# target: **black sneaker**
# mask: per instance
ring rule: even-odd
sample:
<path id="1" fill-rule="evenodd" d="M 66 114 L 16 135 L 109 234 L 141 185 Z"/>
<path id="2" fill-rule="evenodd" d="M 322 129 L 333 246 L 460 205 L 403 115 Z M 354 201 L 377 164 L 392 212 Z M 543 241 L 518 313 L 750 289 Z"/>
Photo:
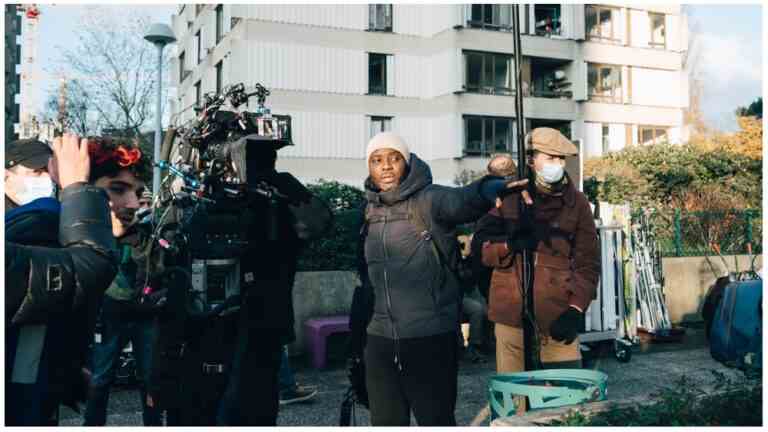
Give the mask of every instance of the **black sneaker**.
<path id="1" fill-rule="evenodd" d="M 298 386 L 298 385 L 290 389 L 280 391 L 279 400 L 280 405 L 285 405 L 293 403 L 303 402 L 308 400 L 312 398 L 317 394 L 317 390 L 313 388 Z"/>

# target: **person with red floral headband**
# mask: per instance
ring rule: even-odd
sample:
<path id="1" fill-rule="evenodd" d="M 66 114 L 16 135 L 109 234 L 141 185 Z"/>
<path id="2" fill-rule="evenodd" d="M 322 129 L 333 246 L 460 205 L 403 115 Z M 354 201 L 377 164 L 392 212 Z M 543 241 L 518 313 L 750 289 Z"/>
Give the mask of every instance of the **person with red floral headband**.
<path id="1" fill-rule="evenodd" d="M 92 376 L 84 418 L 84 425 L 93 426 L 105 425 L 110 388 L 115 378 L 118 359 L 125 346 L 130 342 L 136 361 L 143 412 L 144 426 L 162 426 L 161 415 L 147 397 L 145 386 L 149 376 L 152 356 L 152 343 L 155 332 L 152 315 L 138 306 L 145 280 L 142 271 L 146 266 L 136 259 L 134 249 L 137 245 L 137 235 L 134 228 L 135 214 L 139 207 L 139 201 L 145 189 L 145 181 L 152 171 L 149 162 L 135 143 L 122 140 L 96 137 L 90 139 L 89 153 L 91 157 L 90 183 L 104 189 L 109 197 L 113 234 L 117 241 L 120 254 L 119 273 L 105 293 L 99 316 L 100 327 L 94 337 L 92 364 Z"/>

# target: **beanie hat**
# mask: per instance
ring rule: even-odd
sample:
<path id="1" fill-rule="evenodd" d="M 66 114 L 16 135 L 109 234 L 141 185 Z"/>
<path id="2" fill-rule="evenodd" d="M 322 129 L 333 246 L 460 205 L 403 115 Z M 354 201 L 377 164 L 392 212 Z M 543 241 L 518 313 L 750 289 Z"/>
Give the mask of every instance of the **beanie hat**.
<path id="1" fill-rule="evenodd" d="M 410 159 L 410 152 L 408 147 L 404 140 L 397 134 L 390 132 L 380 132 L 369 141 L 366 152 L 366 164 L 369 160 L 371 155 L 376 151 L 382 149 L 392 149 L 398 151 L 402 155 L 405 160 L 406 164 L 408 164 Z"/>

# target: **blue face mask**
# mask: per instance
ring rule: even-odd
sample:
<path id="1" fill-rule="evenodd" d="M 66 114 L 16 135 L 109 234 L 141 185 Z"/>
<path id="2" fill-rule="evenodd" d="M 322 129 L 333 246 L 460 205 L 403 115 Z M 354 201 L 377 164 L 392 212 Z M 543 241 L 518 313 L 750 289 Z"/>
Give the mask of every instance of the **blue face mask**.
<path id="1" fill-rule="evenodd" d="M 542 169 L 536 172 L 537 176 L 538 176 L 545 182 L 549 184 L 553 184 L 559 182 L 563 178 L 564 174 L 564 167 L 559 164 L 544 164 Z"/>

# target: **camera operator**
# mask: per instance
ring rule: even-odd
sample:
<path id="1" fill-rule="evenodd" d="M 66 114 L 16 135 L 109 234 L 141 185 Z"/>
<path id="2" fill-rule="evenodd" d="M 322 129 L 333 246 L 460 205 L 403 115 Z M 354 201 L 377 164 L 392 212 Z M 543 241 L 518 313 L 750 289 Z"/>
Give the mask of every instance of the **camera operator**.
<path id="1" fill-rule="evenodd" d="M 7 426 L 52 426 L 58 424 L 58 408 L 61 403 L 77 409 L 77 402 L 84 399 L 86 385 L 81 373 L 93 327 L 98 300 L 116 273 L 116 256 L 110 227 L 107 197 L 103 190 L 87 184 L 90 168 L 87 140 L 81 140 L 76 136 L 67 134 L 53 139 L 53 152 L 42 142 L 35 140 L 14 141 L 6 144 L 5 182 L 6 188 L 5 269 L 5 417 Z M 54 181 L 60 185 L 60 203 L 53 197 Z"/>
<path id="2" fill-rule="evenodd" d="M 168 412 L 168 425 L 215 425 L 276 426 L 279 402 L 278 374 L 284 345 L 295 339 L 292 294 L 298 255 L 305 241 L 324 230 L 330 221 L 330 211 L 319 211 L 311 204 L 316 198 L 291 174 L 276 172 L 277 151 L 266 142 L 248 148 L 248 181 L 262 181 L 274 187 L 287 199 L 271 204 L 266 200 L 251 200 L 243 207 L 243 219 L 249 227 L 248 247 L 239 258 L 240 294 L 239 312 L 215 318 L 198 330 L 192 330 L 188 324 L 174 330 L 173 312 L 161 317 L 152 379 L 151 397 Z M 173 307 L 172 295 L 169 287 L 168 307 Z M 196 332 L 194 340 L 188 335 Z"/>

